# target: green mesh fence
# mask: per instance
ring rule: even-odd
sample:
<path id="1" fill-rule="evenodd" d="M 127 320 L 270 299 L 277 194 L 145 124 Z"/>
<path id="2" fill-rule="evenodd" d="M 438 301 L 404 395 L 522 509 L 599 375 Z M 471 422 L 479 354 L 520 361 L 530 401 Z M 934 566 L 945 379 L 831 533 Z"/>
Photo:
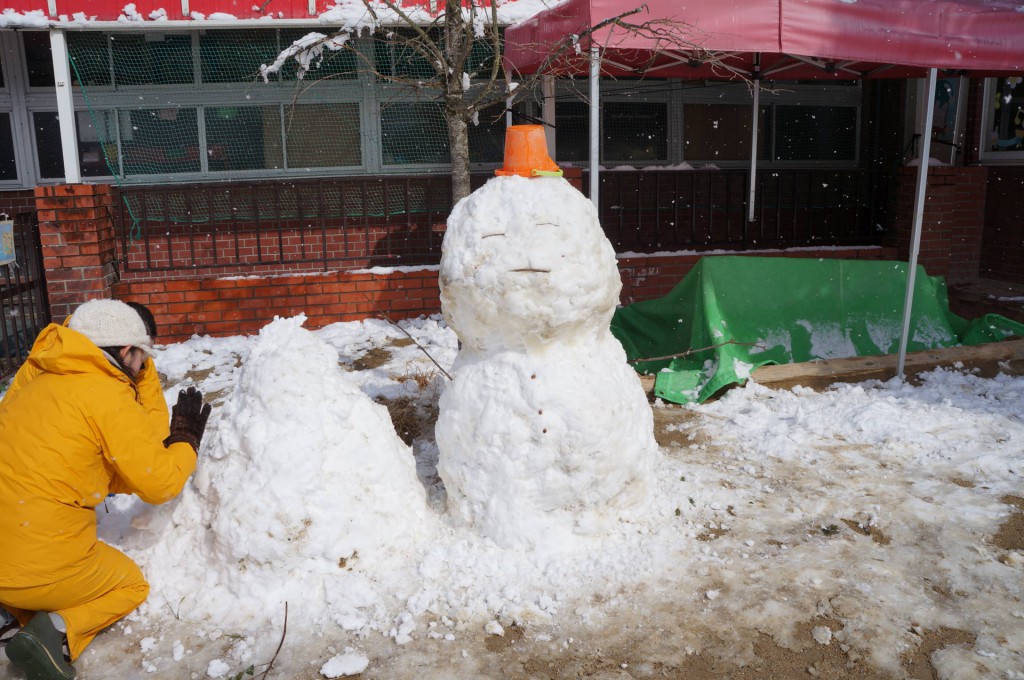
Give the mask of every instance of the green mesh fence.
<path id="1" fill-rule="evenodd" d="M 389 81 L 385 75 L 427 82 L 433 73 L 428 64 L 412 50 L 372 39 L 349 40 L 340 51 L 326 50 L 311 62 L 309 71 L 301 81 L 294 58 L 263 79 L 260 66 L 273 64 L 280 53 L 313 29 L 289 28 L 130 33 L 124 32 L 78 32 L 67 35 L 72 74 L 87 102 L 88 116 L 78 115 L 80 159 L 83 177 L 114 177 L 120 186 L 182 182 L 400 174 L 445 170 L 450 164 L 447 126 L 437 91 L 419 90 L 414 97 L 409 89 Z M 318 210 L 332 215 L 381 214 L 398 210 L 430 210 L 431 197 L 421 196 L 397 202 L 378 190 L 371 196 L 327 196 L 317 202 Z M 495 105 L 469 130 L 472 163 L 501 163 L 504 132 L 503 105 Z M 195 206 L 184 200 L 162 201 L 160 206 L 142 206 L 129 196 L 126 206 L 134 219 L 192 222 L 225 219 L 224 211 L 214 206 Z M 490 58 L 487 44 L 478 44 L 470 65 L 486 67 Z M 260 216 L 259 203 L 273 199 L 268 195 L 253 198 L 251 216 Z M 300 209 L 281 205 L 273 214 L 298 214 Z"/>

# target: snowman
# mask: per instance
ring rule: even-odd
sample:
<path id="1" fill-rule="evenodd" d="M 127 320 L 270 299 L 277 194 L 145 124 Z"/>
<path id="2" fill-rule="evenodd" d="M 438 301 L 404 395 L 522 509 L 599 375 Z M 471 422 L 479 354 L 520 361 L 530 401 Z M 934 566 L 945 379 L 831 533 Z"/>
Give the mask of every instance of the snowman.
<path id="1" fill-rule="evenodd" d="M 638 377 L 608 327 L 622 289 L 616 259 L 591 202 L 560 176 L 521 176 L 510 164 L 507 150 L 504 176 L 495 177 L 456 205 L 449 219 L 441 253 L 440 284 L 443 315 L 460 339 L 461 348 L 452 367 L 452 380 L 441 397 L 436 432 L 439 455 L 438 471 L 446 487 L 449 513 L 457 523 L 475 528 L 503 547 L 558 548 L 572 545 L 574 537 L 604 533 L 617 522 L 641 514 L 649 500 L 653 460 L 656 453 L 651 409 Z M 541 126 L 512 126 L 505 146 L 509 147 L 515 128 L 535 128 L 543 140 Z M 545 150 L 541 162 L 553 166 Z"/>

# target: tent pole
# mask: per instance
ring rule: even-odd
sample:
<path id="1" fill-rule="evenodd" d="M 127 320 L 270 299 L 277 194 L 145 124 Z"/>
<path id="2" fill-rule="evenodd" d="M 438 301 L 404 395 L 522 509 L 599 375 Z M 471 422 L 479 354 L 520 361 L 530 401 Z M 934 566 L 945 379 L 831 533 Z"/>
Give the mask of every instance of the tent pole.
<path id="1" fill-rule="evenodd" d="M 589 182 L 590 198 L 595 207 L 599 209 L 599 164 L 600 138 L 599 121 L 600 103 L 599 99 L 600 93 L 600 68 L 601 58 L 598 46 L 592 46 L 590 50 L 590 88 L 589 131 L 590 173 Z"/>
<path id="2" fill-rule="evenodd" d="M 755 71 L 753 77 L 753 101 L 751 167 L 750 172 L 748 204 L 748 222 L 753 222 L 755 219 L 755 204 L 758 138 L 760 78 L 759 69 L 755 61 Z"/>
<path id="3" fill-rule="evenodd" d="M 899 349 L 897 376 L 902 380 L 904 376 L 905 357 L 907 348 L 913 302 L 917 263 L 919 252 L 928 171 L 936 85 L 936 67 L 928 70 L 926 93 L 924 101 L 925 109 L 925 119 L 921 137 L 921 150 L 919 161 L 911 242 L 907 278 L 907 286 L 903 314 L 903 321 Z"/>

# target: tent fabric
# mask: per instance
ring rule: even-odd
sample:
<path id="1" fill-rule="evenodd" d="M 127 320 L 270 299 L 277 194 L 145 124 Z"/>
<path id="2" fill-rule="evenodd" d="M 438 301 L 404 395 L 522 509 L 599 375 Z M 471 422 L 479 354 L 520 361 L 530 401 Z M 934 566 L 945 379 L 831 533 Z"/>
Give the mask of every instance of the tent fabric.
<path id="1" fill-rule="evenodd" d="M 703 402 L 727 385 L 742 382 L 759 366 L 825 359 L 895 353 L 899 344 L 908 265 L 903 262 L 744 256 L 703 257 L 689 274 L 666 296 L 617 309 L 611 328 L 639 373 L 656 373 L 654 395 L 676 403 Z M 997 341 L 1013 335 L 1024 335 L 1024 325 L 994 314 L 968 321 L 950 312 L 943 278 L 928 276 L 918 267 L 908 348 L 913 351 Z"/>
<path id="2" fill-rule="evenodd" d="M 921 77 L 932 67 L 979 75 L 1024 72 L 1024 15 L 1017 0 L 858 0 L 854 2 L 827 0 L 647 0 L 644 10 L 625 19 L 630 24 L 661 20 L 682 28 L 693 50 L 682 49 L 663 36 L 639 35 L 613 23 L 580 40 L 580 48 L 558 63 L 557 74 L 585 75 L 589 69 L 587 58 L 590 46 L 600 47 L 604 54 L 603 72 L 609 76 L 638 72 L 657 77 L 722 78 L 732 69 L 750 76 L 756 59 L 762 77 L 781 79 L 820 78 Z M 521 72 L 536 72 L 553 48 L 569 35 L 583 35 L 588 29 L 638 6 L 617 0 L 570 0 L 506 30 L 506 65 Z M 703 51 L 712 52 L 725 68 L 691 60 Z"/>

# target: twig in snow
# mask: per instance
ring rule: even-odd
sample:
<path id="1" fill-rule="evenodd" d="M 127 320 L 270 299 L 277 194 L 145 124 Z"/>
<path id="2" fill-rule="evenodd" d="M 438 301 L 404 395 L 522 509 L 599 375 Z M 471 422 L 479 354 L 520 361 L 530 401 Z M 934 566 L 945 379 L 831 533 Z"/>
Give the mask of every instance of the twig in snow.
<path id="1" fill-rule="evenodd" d="M 450 380 L 452 379 L 451 375 L 442 367 L 412 335 L 389 317 L 387 313 L 380 312 L 380 315 L 390 324 L 402 332 L 429 358 L 443 375 Z M 370 303 L 374 302 L 370 296 L 364 292 L 363 294 Z"/>
<path id="2" fill-rule="evenodd" d="M 260 680 L 265 680 L 273 666 L 274 663 L 280 652 L 284 642 L 287 631 L 288 611 L 288 603 L 286 600 L 285 604 L 284 621 L 282 633 L 278 646 L 266 669 L 262 675 Z"/>
<path id="3" fill-rule="evenodd" d="M 641 358 L 632 359 L 627 362 L 631 364 L 636 363 L 669 359 L 677 358 L 720 347 L 727 345 L 737 345 L 758 347 L 763 349 L 765 347 L 758 342 L 739 342 L 735 340 L 730 340 L 726 342 L 702 348 L 688 350 L 684 352 L 662 356 Z"/>

